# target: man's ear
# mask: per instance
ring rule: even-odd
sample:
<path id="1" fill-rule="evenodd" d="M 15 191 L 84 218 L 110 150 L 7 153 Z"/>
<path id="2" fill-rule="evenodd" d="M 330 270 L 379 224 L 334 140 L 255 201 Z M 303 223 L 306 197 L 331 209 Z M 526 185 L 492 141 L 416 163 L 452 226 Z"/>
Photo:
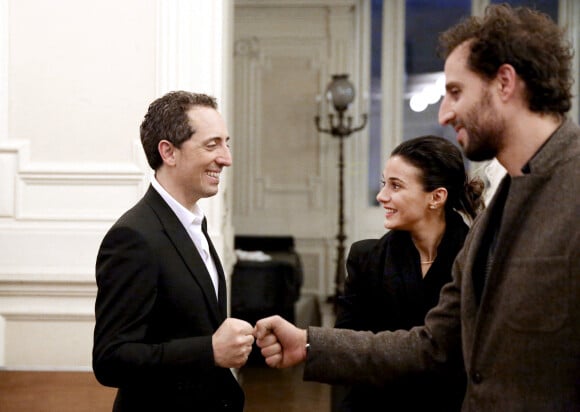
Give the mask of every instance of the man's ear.
<path id="1" fill-rule="evenodd" d="M 161 140 L 158 144 L 158 150 L 161 157 L 164 163 L 172 166 L 175 165 L 175 153 L 176 149 L 174 145 L 170 142 L 166 140 Z"/>
<path id="2" fill-rule="evenodd" d="M 496 79 L 498 86 L 499 92 L 498 94 L 501 100 L 504 101 L 510 98 L 514 93 L 516 89 L 517 85 L 517 74 L 513 66 L 509 64 L 504 64 L 499 67 L 497 72 Z"/>

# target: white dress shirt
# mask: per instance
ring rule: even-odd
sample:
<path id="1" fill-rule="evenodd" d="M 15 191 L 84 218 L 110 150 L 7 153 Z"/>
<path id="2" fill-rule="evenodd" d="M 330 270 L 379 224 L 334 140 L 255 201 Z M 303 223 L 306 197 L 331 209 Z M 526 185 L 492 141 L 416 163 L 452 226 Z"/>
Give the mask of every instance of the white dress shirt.
<path id="1" fill-rule="evenodd" d="M 153 175 L 151 182 L 153 187 L 165 201 L 176 215 L 181 223 L 184 227 L 192 240 L 202 258 L 209 273 L 215 290 L 216 298 L 218 295 L 218 287 L 219 283 L 217 270 L 209 249 L 209 245 L 201 227 L 204 216 L 204 214 L 200 206 L 196 203 L 192 211 L 189 210 L 174 199 L 161 185 Z"/>
<path id="2" fill-rule="evenodd" d="M 485 166 L 485 173 L 488 183 L 489 183 L 487 187 L 484 191 L 484 202 L 486 206 L 489 204 L 499 185 L 506 173 L 506 169 L 502 166 L 496 158 L 494 158 Z"/>

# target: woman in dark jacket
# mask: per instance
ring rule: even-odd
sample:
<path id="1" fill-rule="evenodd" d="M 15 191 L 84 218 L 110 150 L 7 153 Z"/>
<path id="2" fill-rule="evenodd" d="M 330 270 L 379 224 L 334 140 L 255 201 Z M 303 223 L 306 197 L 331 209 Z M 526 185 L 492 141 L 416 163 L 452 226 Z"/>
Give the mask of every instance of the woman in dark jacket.
<path id="1" fill-rule="evenodd" d="M 347 276 L 344 295 L 339 298 L 336 327 L 372 331 L 407 329 L 423 324 L 426 313 L 437 303 L 441 287 L 451 280 L 451 267 L 469 229 L 467 224 L 483 206 L 481 195 L 484 185 L 477 179 L 469 181 L 460 150 L 446 139 L 433 136 L 423 136 L 404 142 L 395 148 L 387 162 L 383 174 L 383 186 L 376 198 L 385 210 L 384 227 L 390 230 L 380 239 L 368 239 L 355 242 L 351 247 L 347 261 Z M 461 359 L 457 359 L 447 370 L 429 374 L 410 374 L 409 378 L 386 387 L 354 386 L 335 391 L 342 394 L 342 399 L 334 398 L 340 412 L 370 411 L 440 411 L 451 412 L 460 410 L 466 384 Z"/>

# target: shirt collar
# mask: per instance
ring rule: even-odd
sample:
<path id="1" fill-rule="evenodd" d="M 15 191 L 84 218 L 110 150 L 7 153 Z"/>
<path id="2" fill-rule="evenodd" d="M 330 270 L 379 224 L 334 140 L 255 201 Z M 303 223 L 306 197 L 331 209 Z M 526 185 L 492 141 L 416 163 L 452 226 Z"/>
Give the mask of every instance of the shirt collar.
<path id="1" fill-rule="evenodd" d="M 196 227 L 201 228 L 201 224 L 203 220 L 204 216 L 203 210 L 201 208 L 197 203 L 194 205 L 193 210 L 189 210 L 182 205 L 162 187 L 160 183 L 156 179 L 153 175 L 151 182 L 153 187 L 160 195 L 176 215 L 180 221 L 186 228 L 193 224 Z"/>

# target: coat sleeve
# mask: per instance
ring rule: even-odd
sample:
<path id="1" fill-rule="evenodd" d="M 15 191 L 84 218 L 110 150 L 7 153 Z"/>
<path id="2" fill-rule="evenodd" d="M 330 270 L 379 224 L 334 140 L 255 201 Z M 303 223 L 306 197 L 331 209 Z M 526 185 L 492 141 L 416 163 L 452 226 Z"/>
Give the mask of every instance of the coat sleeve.
<path id="1" fill-rule="evenodd" d="M 213 366 L 213 353 L 211 343 L 211 336 L 189 337 L 171 340 L 166 342 L 155 342 L 148 338 L 151 319 L 155 310 L 159 265 L 151 244 L 145 240 L 143 236 L 134 230 L 122 226 L 113 228 L 104 238 L 97 257 L 96 272 L 98 290 L 95 307 L 96 322 L 94 331 L 93 366 L 96 378 L 104 385 L 117 387 L 145 380 L 158 379 L 165 372 L 182 368 L 207 370 Z"/>
<path id="2" fill-rule="evenodd" d="M 336 384 L 361 384 L 384 385 L 401 376 L 426 370 L 434 370 L 445 369 L 461 360 L 461 334 L 460 305 L 461 275 L 460 277 L 457 261 L 454 266 L 453 281 L 443 287 L 439 302 L 426 316 L 424 325 L 408 330 L 386 331 L 378 333 L 316 327 L 309 327 L 308 332 L 310 347 L 304 370 L 304 380 Z"/>

